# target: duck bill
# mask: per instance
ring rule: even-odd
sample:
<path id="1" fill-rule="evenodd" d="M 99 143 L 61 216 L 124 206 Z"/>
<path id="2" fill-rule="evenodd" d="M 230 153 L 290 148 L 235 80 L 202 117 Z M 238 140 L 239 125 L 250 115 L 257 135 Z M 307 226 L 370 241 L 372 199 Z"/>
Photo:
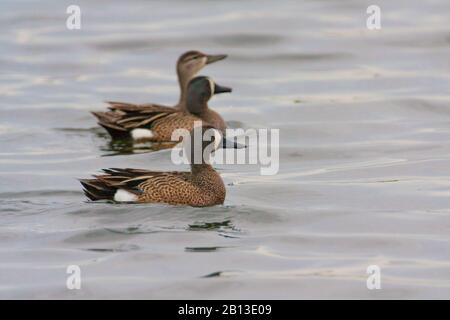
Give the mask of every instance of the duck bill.
<path id="1" fill-rule="evenodd" d="M 214 84 L 214 94 L 218 94 L 223 93 L 232 92 L 232 88 L 218 85 L 219 84 Z"/>
<path id="2" fill-rule="evenodd" d="M 206 56 L 207 58 L 206 64 L 210 64 L 224 59 L 228 56 L 225 54 L 220 54 L 218 55 L 208 55 Z"/>
<path id="3" fill-rule="evenodd" d="M 222 141 L 222 148 L 227 149 L 225 148 L 236 149 L 240 149 L 245 148 L 248 146 L 240 144 L 233 140 L 229 140 L 225 138 L 223 138 Z"/>

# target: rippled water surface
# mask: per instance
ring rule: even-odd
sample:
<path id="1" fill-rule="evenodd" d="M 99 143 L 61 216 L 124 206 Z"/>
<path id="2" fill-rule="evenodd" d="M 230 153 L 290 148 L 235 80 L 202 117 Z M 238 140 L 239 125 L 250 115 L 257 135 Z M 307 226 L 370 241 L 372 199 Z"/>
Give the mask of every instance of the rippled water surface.
<path id="1" fill-rule="evenodd" d="M 82 11 L 82 30 L 67 30 L 65 25 L 67 1 L 4 1 L 0 3 L 0 228 L 0 298 L 430 298 L 450 298 L 450 4 L 447 0 L 423 1 L 375 1 L 382 8 L 382 30 L 369 32 L 366 27 L 368 1 L 177 1 L 168 6 L 167 1 L 77 1 Z M 178 95 L 174 64 L 179 54 L 190 49 L 229 54 L 228 60 L 206 67 L 202 72 L 235 89 L 232 94 L 215 97 L 209 104 L 228 121 L 247 128 L 280 128 L 280 172 L 273 176 L 261 176 L 258 167 L 242 165 L 217 165 L 228 189 L 225 205 L 208 208 L 175 207 L 162 205 L 123 205 L 86 202 L 76 179 L 94 174 L 104 167 L 129 167 L 159 170 L 184 170 L 188 167 L 171 165 L 168 150 L 131 153 L 129 146 L 111 145 L 103 130 L 98 128 L 90 110 L 105 110 L 104 100 L 175 103 Z M 66 289 L 67 265 L 80 265 L 82 272 L 82 290 Z M 367 266 L 378 265 L 381 269 L 381 290 L 366 289 Z"/>

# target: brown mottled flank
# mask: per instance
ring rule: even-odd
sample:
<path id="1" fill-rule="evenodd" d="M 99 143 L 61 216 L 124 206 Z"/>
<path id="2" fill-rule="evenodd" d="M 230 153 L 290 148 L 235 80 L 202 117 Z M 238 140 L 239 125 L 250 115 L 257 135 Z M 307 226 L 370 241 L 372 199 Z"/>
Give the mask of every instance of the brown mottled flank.
<path id="1" fill-rule="evenodd" d="M 165 142 L 172 141 L 171 137 L 174 130 L 182 128 L 190 131 L 194 126 L 194 121 L 205 121 L 223 132 L 226 128 L 225 122 L 218 114 L 211 110 L 204 113 L 206 117 L 199 117 L 191 114 L 185 111 L 178 111 L 171 108 L 157 105 L 147 106 L 139 108 L 135 106 L 126 106 L 122 105 L 114 109 L 122 113 L 114 112 L 112 114 L 96 112 L 94 114 L 99 118 L 99 123 L 114 136 L 119 137 L 122 135 L 123 138 L 128 137 L 131 130 L 137 128 L 141 128 L 150 129 L 154 136 L 144 140 L 155 142 Z"/>
<path id="2" fill-rule="evenodd" d="M 154 135 L 154 138 L 151 139 L 151 141 L 171 141 L 171 137 L 173 132 L 177 129 L 181 128 L 190 131 L 194 127 L 194 123 L 203 120 L 196 116 L 192 115 L 187 112 L 175 112 L 177 113 L 172 113 L 158 119 L 154 121 L 150 129 Z"/>
<path id="3" fill-rule="evenodd" d="M 94 201 L 99 200 L 113 200 L 115 194 L 118 189 L 123 189 L 129 192 L 136 194 L 138 198 L 138 202 L 145 203 L 165 203 L 175 205 L 187 205 L 197 207 L 201 207 L 217 205 L 223 203 L 225 198 L 226 192 L 224 184 L 219 174 L 208 164 L 192 165 L 192 172 L 159 172 L 136 169 L 104 169 L 105 175 L 96 176 L 96 179 L 88 179 L 80 180 L 84 188 L 84 192 L 88 198 Z"/>
<path id="4" fill-rule="evenodd" d="M 172 204 L 181 204 L 199 207 L 210 206 L 224 203 L 226 193 L 224 184 L 219 174 L 209 165 L 203 164 L 201 168 L 197 168 L 195 173 L 168 173 L 153 177 L 138 186 L 145 192 L 138 199 L 142 202 L 162 202 Z"/>

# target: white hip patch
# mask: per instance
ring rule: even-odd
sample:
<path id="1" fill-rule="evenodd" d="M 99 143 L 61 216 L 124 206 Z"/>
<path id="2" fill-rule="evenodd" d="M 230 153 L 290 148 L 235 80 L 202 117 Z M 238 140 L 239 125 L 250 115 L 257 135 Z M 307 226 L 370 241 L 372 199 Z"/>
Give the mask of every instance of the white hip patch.
<path id="1" fill-rule="evenodd" d="M 114 197 L 114 201 L 121 202 L 133 202 L 137 201 L 138 197 L 134 194 L 123 189 L 118 189 L 115 194 Z"/>
<path id="2" fill-rule="evenodd" d="M 133 139 L 137 140 L 142 139 L 148 139 L 154 137 L 154 135 L 152 131 L 148 129 L 138 128 L 131 130 L 131 135 Z"/>

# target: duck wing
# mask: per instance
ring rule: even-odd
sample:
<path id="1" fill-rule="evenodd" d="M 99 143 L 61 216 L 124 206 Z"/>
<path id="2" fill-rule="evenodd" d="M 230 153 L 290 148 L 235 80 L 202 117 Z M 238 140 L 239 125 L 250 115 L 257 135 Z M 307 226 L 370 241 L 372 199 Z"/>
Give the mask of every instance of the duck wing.
<path id="1" fill-rule="evenodd" d="M 107 102 L 110 104 L 108 112 L 91 112 L 98 120 L 98 124 L 106 129 L 111 136 L 118 139 L 130 137 L 130 131 L 137 128 L 147 128 L 156 120 L 178 111 L 173 108 L 165 106 L 153 104 L 143 105 L 136 105 L 118 102 Z"/>
<path id="2" fill-rule="evenodd" d="M 115 168 L 111 168 L 102 170 L 105 174 L 99 175 L 95 175 L 93 179 L 80 179 L 80 182 L 83 186 L 85 195 L 92 201 L 103 200 L 113 200 L 117 190 L 122 189 L 132 193 L 139 197 L 149 191 L 148 185 L 149 186 L 157 187 L 162 180 L 167 182 L 170 181 L 186 182 L 190 174 L 189 172 L 166 172 L 152 171 L 141 169 L 135 169 L 127 168 L 123 169 Z"/>

